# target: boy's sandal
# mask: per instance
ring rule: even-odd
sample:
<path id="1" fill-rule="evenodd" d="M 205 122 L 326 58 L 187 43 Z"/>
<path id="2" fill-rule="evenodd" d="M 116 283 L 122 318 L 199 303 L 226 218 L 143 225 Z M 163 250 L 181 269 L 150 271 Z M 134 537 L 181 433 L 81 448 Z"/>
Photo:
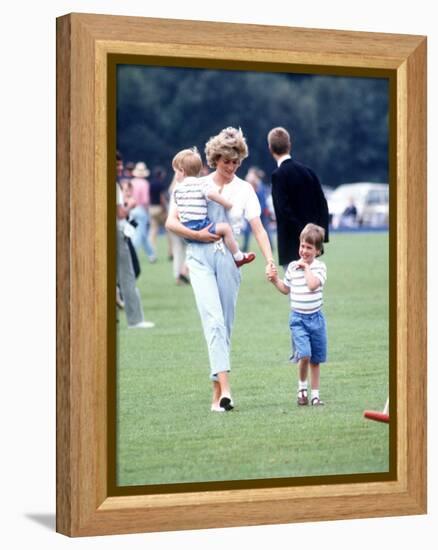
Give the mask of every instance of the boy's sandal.
<path id="1" fill-rule="evenodd" d="M 319 397 L 314 397 L 313 399 L 312 397 L 311 404 L 313 406 L 324 406 L 325 404 L 324 402 L 319 399 Z"/>
<path id="2" fill-rule="evenodd" d="M 307 406 L 308 404 L 308 400 L 307 391 L 306 389 L 302 389 L 298 391 L 297 404 L 301 406 Z"/>

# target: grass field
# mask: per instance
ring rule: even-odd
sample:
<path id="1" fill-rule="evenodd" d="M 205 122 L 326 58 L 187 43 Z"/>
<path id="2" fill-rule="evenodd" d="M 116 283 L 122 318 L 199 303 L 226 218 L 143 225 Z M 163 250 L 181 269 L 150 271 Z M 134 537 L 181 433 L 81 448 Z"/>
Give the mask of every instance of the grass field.
<path id="1" fill-rule="evenodd" d="M 321 369 L 321 397 L 327 406 L 318 408 L 296 406 L 297 366 L 289 364 L 290 340 L 288 324 L 288 297 L 280 294 L 264 278 L 264 265 L 260 254 L 255 263 L 244 267 L 233 336 L 231 382 L 236 409 L 228 414 L 210 413 L 211 392 L 207 353 L 191 288 L 175 285 L 165 249 L 165 239 L 161 236 L 159 261 L 151 266 L 142 255 L 142 273 L 138 282 L 147 319 L 155 322 L 157 327 L 147 330 L 126 329 L 125 313 L 119 314 L 117 385 L 117 483 L 121 486 L 192 482 L 379 472 L 389 471 L 388 426 L 363 419 L 364 409 L 382 410 L 388 393 L 388 235 L 384 233 L 334 234 L 323 258 L 329 270 L 324 296 L 329 342 L 329 360 Z"/>

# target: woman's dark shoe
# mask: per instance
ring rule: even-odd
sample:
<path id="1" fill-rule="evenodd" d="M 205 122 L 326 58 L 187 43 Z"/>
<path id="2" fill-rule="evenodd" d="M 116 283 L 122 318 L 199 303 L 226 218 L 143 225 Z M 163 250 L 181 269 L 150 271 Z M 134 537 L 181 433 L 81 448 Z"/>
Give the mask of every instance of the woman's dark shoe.
<path id="1" fill-rule="evenodd" d="M 234 405 L 230 397 L 222 397 L 219 402 L 219 406 L 225 410 L 225 411 L 229 411 L 233 409 L 234 407 Z"/>

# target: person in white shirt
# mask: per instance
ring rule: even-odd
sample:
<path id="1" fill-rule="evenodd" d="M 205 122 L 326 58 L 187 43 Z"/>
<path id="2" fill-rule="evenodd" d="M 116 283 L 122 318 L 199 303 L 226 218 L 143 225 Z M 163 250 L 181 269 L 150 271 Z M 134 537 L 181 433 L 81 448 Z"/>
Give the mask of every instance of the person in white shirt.
<path id="1" fill-rule="evenodd" d="M 327 270 L 325 264 L 316 258 L 323 252 L 324 229 L 314 224 L 306 224 L 300 235 L 299 255 L 300 259 L 289 263 L 283 280 L 279 279 L 277 271 L 274 267 L 268 275 L 269 279 L 280 292 L 289 295 L 291 311 L 289 321 L 292 338 L 293 353 L 292 360 L 298 363 L 298 372 L 299 376 L 297 401 L 298 405 L 308 405 L 308 374 L 310 365 L 311 391 L 311 405 L 316 406 L 324 405 L 319 396 L 320 382 L 320 364 L 326 361 L 327 351 L 327 343 L 326 322 L 322 311 L 323 299 L 323 287 L 327 278 Z"/>
<path id="2" fill-rule="evenodd" d="M 218 247 L 215 242 L 219 240 L 220 236 L 210 232 L 208 227 L 196 231 L 181 223 L 175 203 L 171 203 L 166 228 L 191 241 L 187 248 L 187 260 L 191 281 L 207 344 L 213 388 L 211 411 L 216 412 L 230 411 L 234 407 L 229 380 L 231 333 L 234 320 L 241 275 L 229 250 L 225 247 Z M 260 219 L 260 205 L 253 187 L 247 182 L 239 178 L 235 174 L 243 159 L 248 156 L 248 148 L 242 131 L 230 126 L 208 140 L 205 149 L 208 165 L 215 170 L 205 178 L 207 185 L 213 185 L 222 196 L 234 205 L 228 216 L 223 207 L 214 201 L 207 201 L 208 219 L 216 223 L 230 221 L 234 234 L 238 234 L 245 218 L 250 224 L 254 235 L 267 264 L 266 273 L 274 268 L 271 249 L 268 237 Z"/>
<path id="3" fill-rule="evenodd" d="M 125 207 L 122 191 L 118 182 L 116 182 L 116 200 L 117 206 L 116 213 L 117 221 L 116 225 L 117 231 L 117 283 L 119 286 L 122 294 L 128 327 L 146 329 L 155 327 L 153 322 L 144 320 L 143 308 L 139 291 L 136 285 L 136 280 L 131 255 L 127 241 L 133 228 L 127 221 L 128 211 Z M 123 168 L 123 159 L 117 151 L 117 167 L 119 173 Z"/>

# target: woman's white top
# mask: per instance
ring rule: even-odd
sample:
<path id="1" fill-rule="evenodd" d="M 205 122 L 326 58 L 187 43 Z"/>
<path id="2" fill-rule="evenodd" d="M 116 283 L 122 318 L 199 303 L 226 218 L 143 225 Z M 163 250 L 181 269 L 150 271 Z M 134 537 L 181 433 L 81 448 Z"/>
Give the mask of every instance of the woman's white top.
<path id="1" fill-rule="evenodd" d="M 220 187 L 215 184 L 211 174 L 204 178 L 208 180 L 218 189 L 222 189 L 221 193 L 224 198 L 232 203 L 233 207 L 227 211 L 229 220 L 235 234 L 239 234 L 244 224 L 244 218 L 248 221 L 261 216 L 261 209 L 259 200 L 252 185 L 239 177 L 235 176 L 231 182 Z"/>

